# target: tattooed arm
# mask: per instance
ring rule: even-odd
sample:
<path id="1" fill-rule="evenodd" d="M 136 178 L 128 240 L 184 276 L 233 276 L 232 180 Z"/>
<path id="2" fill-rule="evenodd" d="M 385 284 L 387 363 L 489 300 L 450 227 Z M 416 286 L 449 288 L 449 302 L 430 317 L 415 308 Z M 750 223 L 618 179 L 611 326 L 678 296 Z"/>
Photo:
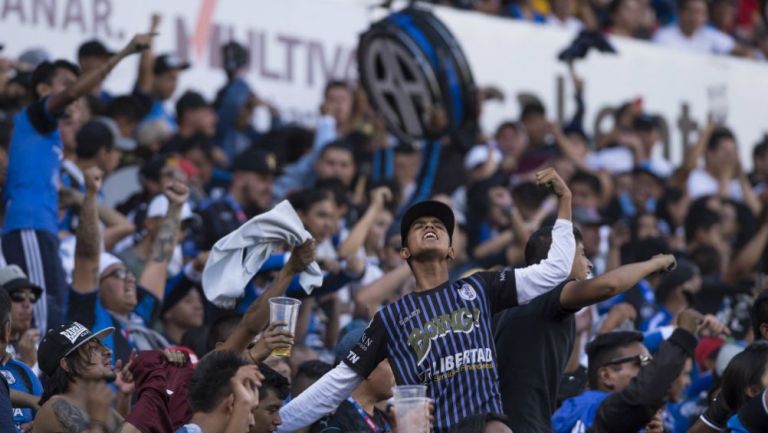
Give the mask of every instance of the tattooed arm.
<path id="1" fill-rule="evenodd" d="M 172 181 L 164 188 L 164 194 L 168 199 L 169 203 L 168 210 L 154 241 L 149 259 L 140 278 L 139 284 L 160 300 L 163 299 L 167 273 L 167 267 L 176 245 L 181 223 L 181 211 L 189 196 L 189 191 L 186 185 L 178 181 Z"/>
<path id="2" fill-rule="evenodd" d="M 84 171 L 86 187 L 86 192 L 80 212 L 80 218 L 76 233 L 75 262 L 72 278 L 72 288 L 79 293 L 90 293 L 97 289 L 99 280 L 98 272 L 101 247 L 101 234 L 99 229 L 96 196 L 101 187 L 102 173 L 98 167 L 92 167 Z"/>

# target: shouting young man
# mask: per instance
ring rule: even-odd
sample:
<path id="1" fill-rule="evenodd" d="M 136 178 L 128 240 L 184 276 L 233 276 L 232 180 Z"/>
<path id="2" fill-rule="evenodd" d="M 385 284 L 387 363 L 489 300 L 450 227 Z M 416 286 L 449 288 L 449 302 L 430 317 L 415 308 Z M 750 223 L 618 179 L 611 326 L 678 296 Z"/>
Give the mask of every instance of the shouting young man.
<path id="1" fill-rule="evenodd" d="M 537 184 L 549 187 L 559 198 L 558 218 L 553 230 L 553 241 L 546 259 L 538 264 L 522 269 L 506 269 L 500 272 L 480 272 L 456 281 L 449 281 L 449 265 L 455 254 L 451 241 L 455 222 L 453 212 L 448 206 L 436 201 L 419 202 L 408 209 L 401 221 L 402 246 L 400 254 L 408 263 L 416 279 L 415 291 L 386 306 L 375 315 L 359 342 L 350 352 L 342 363 L 282 409 L 283 431 L 292 431 L 307 425 L 335 409 L 385 358 L 390 361 L 397 385 L 427 384 L 427 396 L 434 400 L 434 426 L 437 433 L 445 433 L 469 415 L 503 411 L 498 385 L 499 379 L 491 323 L 493 314 L 504 309 L 527 303 L 564 281 L 569 275 L 575 252 L 575 243 L 571 219 L 571 193 L 565 183 L 552 168 L 536 173 Z"/>

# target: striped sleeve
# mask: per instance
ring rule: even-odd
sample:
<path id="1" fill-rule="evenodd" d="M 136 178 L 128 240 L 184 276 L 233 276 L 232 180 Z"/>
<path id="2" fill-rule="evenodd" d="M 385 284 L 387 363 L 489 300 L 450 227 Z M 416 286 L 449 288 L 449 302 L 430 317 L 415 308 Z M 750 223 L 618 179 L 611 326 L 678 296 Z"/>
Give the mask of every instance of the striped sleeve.
<path id="1" fill-rule="evenodd" d="M 382 361 L 386 358 L 387 354 L 386 348 L 387 334 L 385 326 L 381 318 L 380 313 L 376 313 L 373 319 L 364 332 L 360 340 L 351 350 L 343 361 L 362 378 L 366 378 L 378 365 Z"/>

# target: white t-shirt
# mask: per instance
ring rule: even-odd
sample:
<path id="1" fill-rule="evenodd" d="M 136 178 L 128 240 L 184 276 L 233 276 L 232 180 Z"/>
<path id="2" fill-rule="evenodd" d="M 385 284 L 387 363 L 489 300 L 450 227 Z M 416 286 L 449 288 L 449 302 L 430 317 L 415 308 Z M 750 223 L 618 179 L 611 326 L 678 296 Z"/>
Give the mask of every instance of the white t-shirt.
<path id="1" fill-rule="evenodd" d="M 700 197 L 717 194 L 719 190 L 719 183 L 717 179 L 710 175 L 707 171 L 702 168 L 698 168 L 692 171 L 688 179 L 687 187 L 690 198 L 694 200 Z M 741 187 L 737 179 L 732 179 L 728 189 L 728 196 L 737 201 L 742 201 L 743 197 Z"/>
<path id="2" fill-rule="evenodd" d="M 653 39 L 655 42 L 668 47 L 695 52 L 704 53 L 728 54 L 734 49 L 736 44 L 734 39 L 730 36 L 714 28 L 707 26 L 701 28 L 694 32 L 690 37 L 686 37 L 677 24 L 671 24 L 661 29 L 656 32 Z"/>

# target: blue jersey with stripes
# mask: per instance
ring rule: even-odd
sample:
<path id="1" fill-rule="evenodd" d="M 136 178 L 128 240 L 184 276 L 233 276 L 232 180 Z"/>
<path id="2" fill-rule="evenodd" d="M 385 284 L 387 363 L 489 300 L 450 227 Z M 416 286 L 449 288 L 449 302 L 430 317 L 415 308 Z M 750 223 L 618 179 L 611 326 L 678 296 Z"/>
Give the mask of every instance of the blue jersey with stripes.
<path id="1" fill-rule="evenodd" d="M 514 271 L 510 269 L 500 272 L 482 272 L 454 282 L 447 282 L 431 290 L 409 294 L 386 306 L 375 315 L 358 344 L 350 352 L 344 362 L 362 377 L 367 377 L 384 358 L 388 358 L 398 385 L 425 384 L 428 388 L 428 397 L 435 400 L 435 432 L 445 433 L 469 415 L 491 412 L 503 413 L 498 383 L 499 379 L 491 322 L 494 312 L 517 305 Z"/>
<path id="2" fill-rule="evenodd" d="M 17 391 L 40 397 L 43 392 L 43 388 L 39 379 L 32 370 L 32 369 L 22 362 L 11 359 L 5 364 L 0 366 L 0 372 L 11 390 Z M 13 407 L 13 417 L 16 428 L 20 430 L 21 425 L 29 423 L 33 421 L 36 413 L 33 409 L 29 408 Z"/>

